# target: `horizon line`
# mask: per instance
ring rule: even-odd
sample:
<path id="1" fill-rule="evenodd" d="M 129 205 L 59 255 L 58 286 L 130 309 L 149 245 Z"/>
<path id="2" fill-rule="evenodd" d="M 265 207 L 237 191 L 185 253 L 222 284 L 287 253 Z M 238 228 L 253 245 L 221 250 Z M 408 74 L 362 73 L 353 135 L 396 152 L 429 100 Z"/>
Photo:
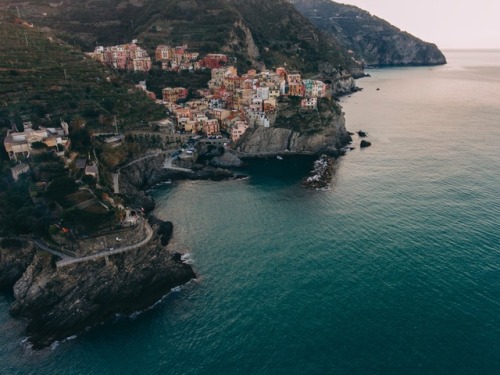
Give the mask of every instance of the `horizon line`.
<path id="1" fill-rule="evenodd" d="M 490 48 L 486 47 L 482 48 L 474 47 L 441 47 L 443 48 L 439 48 L 443 51 L 489 51 L 499 51 L 500 53 L 500 48 Z"/>

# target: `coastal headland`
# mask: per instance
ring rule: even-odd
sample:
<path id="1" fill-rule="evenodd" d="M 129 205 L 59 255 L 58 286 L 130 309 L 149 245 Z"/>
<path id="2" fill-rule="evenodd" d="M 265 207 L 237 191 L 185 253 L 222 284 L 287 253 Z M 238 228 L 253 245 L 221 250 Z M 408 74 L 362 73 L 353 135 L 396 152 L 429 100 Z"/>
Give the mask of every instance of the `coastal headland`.
<path id="1" fill-rule="evenodd" d="M 6 275 L 6 270 L 18 270 L 1 279 L 3 288 L 13 287 L 15 301 L 11 307 L 11 314 L 26 321 L 26 334 L 34 349 L 40 349 L 50 345 L 54 342 L 82 332 L 118 314 L 131 314 L 145 309 L 152 305 L 173 288 L 186 283 L 196 276 L 191 266 L 182 262 L 181 255 L 169 243 L 172 233 L 172 224 L 151 217 L 148 221 L 138 217 L 138 222 L 127 229 L 73 243 L 71 251 L 59 243 L 60 255 L 50 249 L 49 245 L 36 241 L 4 240 L 0 248 L 2 276 Z"/>

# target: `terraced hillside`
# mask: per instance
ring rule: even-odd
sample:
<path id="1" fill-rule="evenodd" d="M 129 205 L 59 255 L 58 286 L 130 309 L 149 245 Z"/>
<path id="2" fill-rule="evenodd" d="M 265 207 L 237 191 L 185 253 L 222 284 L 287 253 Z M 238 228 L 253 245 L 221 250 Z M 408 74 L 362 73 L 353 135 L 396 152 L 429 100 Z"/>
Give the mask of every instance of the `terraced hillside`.
<path id="1" fill-rule="evenodd" d="M 69 121 L 77 116 L 81 117 L 90 127 L 104 127 L 116 116 L 121 125 L 126 128 L 134 127 L 147 120 L 160 118 L 163 113 L 162 109 L 139 92 L 124 78 L 86 57 L 77 49 L 54 37 L 51 33 L 43 32 L 39 29 L 27 27 L 13 22 L 13 18 L 4 13 L 0 13 L 0 85 L 0 124 L 6 126 L 20 117 L 48 125 L 52 122 L 58 122 L 60 117 Z"/>
<path id="2" fill-rule="evenodd" d="M 59 3 L 52 3 L 40 0 L 32 0 L 21 3 L 15 3 L 9 0 L 0 0 L 0 7 L 13 13 L 19 12 L 22 17 L 41 26 L 48 27 L 57 32 L 62 38 L 87 50 L 93 49 L 95 45 L 105 45 L 128 42 L 135 38 L 151 52 L 159 44 L 188 44 L 191 49 L 203 52 L 225 52 L 237 58 L 237 63 L 241 70 L 253 67 L 271 67 L 285 63 L 294 68 L 304 72 L 317 73 L 325 62 L 348 69 L 353 65 L 345 50 L 335 39 L 320 32 L 286 0 L 83 0 L 69 0 Z"/>

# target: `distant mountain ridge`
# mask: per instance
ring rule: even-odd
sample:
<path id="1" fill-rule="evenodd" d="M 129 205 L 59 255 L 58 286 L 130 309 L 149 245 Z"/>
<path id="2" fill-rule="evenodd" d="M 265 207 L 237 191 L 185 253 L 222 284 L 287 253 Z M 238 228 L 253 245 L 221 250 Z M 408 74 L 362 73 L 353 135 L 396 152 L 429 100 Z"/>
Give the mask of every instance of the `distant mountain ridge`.
<path id="1" fill-rule="evenodd" d="M 328 0 L 290 0 L 301 13 L 306 17 L 319 29 L 334 37 L 346 48 L 354 52 L 354 56 L 365 61 L 367 66 L 378 66 L 435 65 L 446 64 L 446 58 L 436 45 L 425 42 L 401 30 L 387 22 L 357 7 L 338 3 Z"/>

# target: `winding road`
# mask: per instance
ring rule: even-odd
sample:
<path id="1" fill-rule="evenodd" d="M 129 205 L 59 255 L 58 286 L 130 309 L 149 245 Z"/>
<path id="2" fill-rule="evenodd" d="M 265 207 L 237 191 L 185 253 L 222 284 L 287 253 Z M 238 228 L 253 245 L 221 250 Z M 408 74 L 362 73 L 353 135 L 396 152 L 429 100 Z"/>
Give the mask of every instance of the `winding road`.
<path id="1" fill-rule="evenodd" d="M 137 249 L 147 244 L 151 239 L 153 235 L 153 231 L 149 224 L 145 221 L 146 236 L 143 240 L 138 243 L 110 250 L 103 251 L 93 255 L 84 257 L 75 258 L 66 256 L 56 263 L 57 267 L 61 267 L 66 266 L 73 264 L 94 260 L 106 257 L 113 255 L 124 253 L 129 251 Z"/>
<path id="2" fill-rule="evenodd" d="M 147 244 L 152 239 L 154 232 L 150 225 L 144 220 L 144 227 L 146 231 L 146 237 L 136 244 L 120 247 L 115 249 L 105 250 L 93 255 L 82 257 L 76 257 L 65 254 L 57 250 L 54 250 L 38 239 L 15 238 L 15 239 L 25 241 L 30 241 L 41 250 L 60 258 L 61 259 L 55 263 L 58 268 L 74 264 L 102 258 L 135 250 Z M 4 238 L 0 238 L 1 241 Z"/>

